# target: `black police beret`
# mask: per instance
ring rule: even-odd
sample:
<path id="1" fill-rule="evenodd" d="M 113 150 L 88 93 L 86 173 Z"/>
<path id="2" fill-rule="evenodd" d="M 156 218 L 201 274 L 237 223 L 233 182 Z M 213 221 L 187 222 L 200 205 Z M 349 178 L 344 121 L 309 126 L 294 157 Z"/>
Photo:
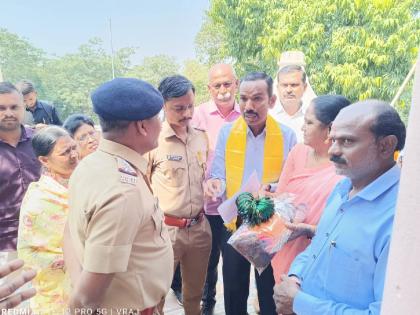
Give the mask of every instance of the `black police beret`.
<path id="1" fill-rule="evenodd" d="M 105 120 L 122 120 L 135 121 L 147 119 L 152 117 L 159 113 L 163 106 L 164 101 L 162 96 L 159 91 L 150 84 L 142 80 L 131 78 L 116 78 L 106 82 L 93 91 L 91 95 L 94 110 L 99 116 Z"/>

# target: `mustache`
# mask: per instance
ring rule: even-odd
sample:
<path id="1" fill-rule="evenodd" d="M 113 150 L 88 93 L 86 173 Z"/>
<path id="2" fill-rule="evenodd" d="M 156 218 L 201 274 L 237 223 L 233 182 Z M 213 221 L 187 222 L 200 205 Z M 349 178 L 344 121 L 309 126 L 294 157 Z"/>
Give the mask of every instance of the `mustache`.
<path id="1" fill-rule="evenodd" d="M 330 161 L 334 162 L 334 163 L 346 165 L 347 163 L 344 159 L 336 155 L 332 155 L 330 158 Z"/>
<path id="2" fill-rule="evenodd" d="M 229 92 L 224 93 L 226 94 L 219 94 L 217 95 L 217 99 L 221 101 L 228 100 L 230 99 L 231 95 Z"/>
<path id="3" fill-rule="evenodd" d="M 245 111 L 244 114 L 245 115 L 253 115 L 258 116 L 258 113 L 252 110 L 247 110 L 249 111 Z"/>

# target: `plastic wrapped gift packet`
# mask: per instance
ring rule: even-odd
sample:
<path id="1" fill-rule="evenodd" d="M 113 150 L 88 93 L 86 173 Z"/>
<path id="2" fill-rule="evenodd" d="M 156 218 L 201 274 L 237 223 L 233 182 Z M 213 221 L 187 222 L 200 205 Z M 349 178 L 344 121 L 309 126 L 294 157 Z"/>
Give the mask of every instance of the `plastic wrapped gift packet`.
<path id="1" fill-rule="evenodd" d="M 304 207 L 296 207 L 293 203 L 293 196 L 289 195 L 283 195 L 273 199 L 267 197 L 255 198 L 251 193 L 244 193 L 239 195 L 236 201 L 238 208 L 238 213 L 241 218 L 243 223 L 235 233 L 229 238 L 228 243 L 232 246 L 256 268 L 259 273 L 262 273 L 269 264 L 274 256 L 284 245 L 288 241 L 291 231 L 285 226 L 284 221 L 295 222 L 295 218 L 302 222 L 304 219 Z"/>
<path id="2" fill-rule="evenodd" d="M 296 195 L 288 193 L 284 193 L 279 195 L 272 199 L 274 203 L 274 211 L 280 214 L 281 217 L 286 221 L 295 223 L 299 223 L 304 222 L 306 217 L 307 209 L 306 205 L 302 204 L 296 204 L 294 200 Z"/>

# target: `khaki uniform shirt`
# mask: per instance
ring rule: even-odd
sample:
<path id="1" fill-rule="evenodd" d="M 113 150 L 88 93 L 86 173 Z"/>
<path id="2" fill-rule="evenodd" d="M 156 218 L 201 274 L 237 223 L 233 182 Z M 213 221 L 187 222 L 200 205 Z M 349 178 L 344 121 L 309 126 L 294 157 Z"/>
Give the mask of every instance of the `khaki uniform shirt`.
<path id="1" fill-rule="evenodd" d="M 160 205 L 165 214 L 181 218 L 192 218 L 198 215 L 203 210 L 204 200 L 203 183 L 205 176 L 206 166 L 206 162 L 208 151 L 208 139 L 206 133 L 203 131 L 189 127 L 186 143 L 176 136 L 174 131 L 167 122 L 163 122 L 162 129 L 160 134 L 158 147 L 154 150 L 148 153 L 149 165 L 149 173 L 154 193 L 158 197 Z"/>
<path id="2" fill-rule="evenodd" d="M 157 305 L 169 290 L 173 273 L 173 252 L 167 229 L 163 222 L 163 215 L 143 177 L 147 170 L 147 161 L 140 155 L 126 146 L 103 139 L 97 151 L 83 159 L 72 175 L 69 185 L 69 227 L 72 243 L 83 270 L 94 273 L 115 274 L 103 300 L 101 307 L 109 309 L 122 309 L 131 308 L 140 310 Z"/>

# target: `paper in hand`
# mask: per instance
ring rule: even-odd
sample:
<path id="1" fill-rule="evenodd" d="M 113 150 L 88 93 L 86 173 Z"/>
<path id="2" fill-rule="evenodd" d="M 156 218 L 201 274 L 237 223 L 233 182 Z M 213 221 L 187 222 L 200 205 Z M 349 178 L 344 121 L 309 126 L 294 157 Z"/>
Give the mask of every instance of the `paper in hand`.
<path id="1" fill-rule="evenodd" d="M 229 223 L 230 222 L 237 217 L 238 213 L 236 202 L 238 195 L 244 192 L 254 193 L 259 191 L 261 185 L 257 175 L 256 171 L 254 171 L 243 186 L 242 185 L 241 189 L 230 198 L 225 201 L 218 207 L 218 211 L 225 223 Z"/>

